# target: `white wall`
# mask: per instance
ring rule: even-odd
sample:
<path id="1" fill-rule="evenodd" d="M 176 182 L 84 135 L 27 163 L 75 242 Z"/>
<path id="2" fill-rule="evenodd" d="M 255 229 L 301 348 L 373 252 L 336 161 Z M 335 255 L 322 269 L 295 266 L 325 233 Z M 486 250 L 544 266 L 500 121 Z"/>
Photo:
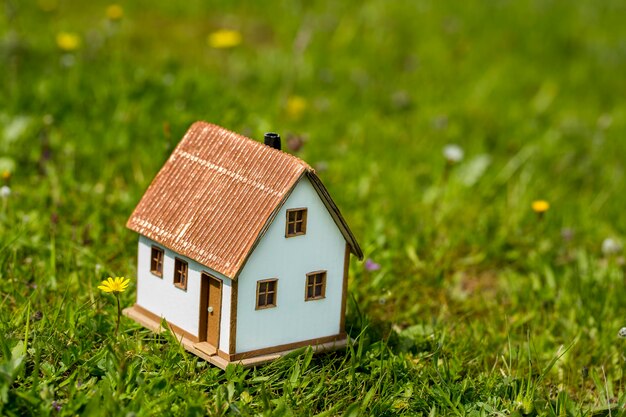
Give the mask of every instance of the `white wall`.
<path id="1" fill-rule="evenodd" d="M 222 280 L 222 301 L 220 345 L 220 349 L 227 352 L 229 343 L 231 286 L 231 281 L 223 275 L 203 266 L 188 258 L 181 256 L 143 236 L 140 235 L 138 249 L 137 304 L 157 315 L 164 318 L 170 323 L 177 326 L 193 335 L 198 336 L 200 299 L 200 290 L 201 272 L 205 271 Z M 185 291 L 175 286 L 173 280 L 175 256 L 188 262 L 188 277 L 187 290 Z M 154 245 L 164 249 L 164 257 L 163 278 L 151 274 L 150 269 L 151 248 Z"/>
<path id="2" fill-rule="evenodd" d="M 345 240 L 309 180 L 303 177 L 278 213 L 266 234 L 252 254 L 238 278 L 236 352 L 241 353 L 252 350 L 338 334 L 340 330 L 340 318 Z M 278 277 L 277 304 L 275 308 L 256 310 L 256 281 Z M 285 239 L 286 209 L 308 207 L 306 234 Z M 327 269 L 326 298 L 305 302 L 306 273 Z"/>

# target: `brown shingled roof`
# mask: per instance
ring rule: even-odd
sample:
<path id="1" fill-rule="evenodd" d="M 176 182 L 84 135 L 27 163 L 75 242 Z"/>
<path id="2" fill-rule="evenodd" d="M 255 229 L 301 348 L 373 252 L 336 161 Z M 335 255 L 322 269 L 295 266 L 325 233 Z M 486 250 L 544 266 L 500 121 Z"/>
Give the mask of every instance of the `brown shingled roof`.
<path id="1" fill-rule="evenodd" d="M 292 189 L 304 174 L 308 177 L 325 204 L 355 255 L 362 259 L 362 251 L 331 198 L 312 168 L 298 158 L 212 124 L 197 121 L 192 125 L 150 185 L 128 221 L 127 227 L 169 248 L 233 279 L 237 277 L 249 255 L 265 232 Z"/>

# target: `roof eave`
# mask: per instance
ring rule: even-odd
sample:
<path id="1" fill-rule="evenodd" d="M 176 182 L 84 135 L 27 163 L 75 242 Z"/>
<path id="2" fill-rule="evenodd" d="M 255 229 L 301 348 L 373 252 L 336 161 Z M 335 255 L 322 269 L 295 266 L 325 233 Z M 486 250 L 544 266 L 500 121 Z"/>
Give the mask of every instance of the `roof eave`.
<path id="1" fill-rule="evenodd" d="M 351 251 L 359 260 L 363 260 L 363 253 L 355 237 L 341 213 L 339 209 L 332 199 L 330 194 L 317 175 L 314 170 L 306 171 L 306 174 L 314 188 L 327 208 L 332 217 L 348 244 L 350 245 Z"/>
<path id="2" fill-rule="evenodd" d="M 249 258 L 252 254 L 285 203 L 301 180 L 305 176 L 308 178 L 332 217 L 347 243 L 349 244 L 352 253 L 361 261 L 364 257 L 363 253 L 355 237 L 341 213 L 339 209 L 330 196 L 328 191 L 314 171 L 307 168 L 293 184 L 291 188 L 276 207 L 262 228 L 243 262 L 240 267 L 231 279 L 236 280 L 245 267 Z"/>

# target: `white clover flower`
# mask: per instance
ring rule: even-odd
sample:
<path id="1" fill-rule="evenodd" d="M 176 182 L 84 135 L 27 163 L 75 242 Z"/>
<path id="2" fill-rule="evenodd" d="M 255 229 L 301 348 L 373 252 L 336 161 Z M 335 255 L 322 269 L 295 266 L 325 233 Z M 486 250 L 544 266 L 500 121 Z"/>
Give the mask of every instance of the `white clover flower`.
<path id="1" fill-rule="evenodd" d="M 619 331 L 617 336 L 620 338 L 625 339 L 626 337 L 626 327 L 622 327 Z"/>
<path id="2" fill-rule="evenodd" d="M 622 244 L 618 241 L 616 239 L 610 238 L 606 238 L 602 243 L 602 251 L 605 256 L 615 255 L 621 252 L 622 250 Z"/>
<path id="3" fill-rule="evenodd" d="M 5 185 L 0 188 L 0 197 L 4 198 L 8 198 L 11 194 L 11 189 L 7 186 Z"/>
<path id="4" fill-rule="evenodd" d="M 443 149 L 443 153 L 444 157 L 447 161 L 447 162 L 452 164 L 457 163 L 463 160 L 464 156 L 464 151 L 460 146 L 453 144 L 448 144 Z"/>
<path id="5" fill-rule="evenodd" d="M 609 127 L 610 127 L 613 121 L 612 115 L 608 114 L 602 114 L 598 119 L 597 124 L 599 128 L 605 130 Z"/>
<path id="6" fill-rule="evenodd" d="M 71 67 L 75 64 L 76 60 L 75 56 L 72 54 L 68 53 L 61 55 L 60 62 L 62 66 L 67 68 Z"/>

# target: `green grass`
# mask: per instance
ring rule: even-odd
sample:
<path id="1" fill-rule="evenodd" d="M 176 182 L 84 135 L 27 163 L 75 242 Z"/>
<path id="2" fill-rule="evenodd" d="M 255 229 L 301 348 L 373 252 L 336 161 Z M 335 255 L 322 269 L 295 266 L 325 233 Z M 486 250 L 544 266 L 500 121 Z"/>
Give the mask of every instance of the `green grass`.
<path id="1" fill-rule="evenodd" d="M 328 415 L 624 415 L 626 342 L 616 336 L 626 319 L 624 252 L 607 257 L 600 249 L 604 238 L 626 238 L 624 159 L 626 155 L 626 33 L 624 1 L 467 1 L 224 2 L 145 0 L 123 3 L 125 17 L 114 25 L 105 19 L 106 2 L 4 0 L 0 20 L 0 170 L 11 170 L 10 196 L 0 199 L 0 415 Z M 97 291 L 98 281 L 111 275 L 135 277 L 136 235 L 123 227 L 132 209 L 187 127 L 195 120 L 206 120 L 258 139 L 268 130 L 306 138 L 297 154 L 317 168 L 369 257 L 382 266 L 379 271 L 366 271 L 363 264 L 352 261 L 347 326 L 356 344 L 346 351 L 315 356 L 304 350 L 262 368 L 219 370 L 184 352 L 170 335 L 156 336 L 125 318 L 116 339 L 114 299 Z M 206 42 L 209 33 L 224 27 L 241 31 L 244 42 L 234 49 L 214 50 Z M 75 53 L 62 53 L 54 42 L 57 33 L 78 33 L 83 44 Z M 441 149 L 450 142 L 464 147 L 465 159 L 447 172 Z M 541 221 L 529 207 L 534 199 L 547 199 L 552 207 Z M 306 101 L 301 115 L 289 110 L 289 99 L 298 96 Z M 134 303 L 134 286 L 121 297 L 125 307 Z"/>

